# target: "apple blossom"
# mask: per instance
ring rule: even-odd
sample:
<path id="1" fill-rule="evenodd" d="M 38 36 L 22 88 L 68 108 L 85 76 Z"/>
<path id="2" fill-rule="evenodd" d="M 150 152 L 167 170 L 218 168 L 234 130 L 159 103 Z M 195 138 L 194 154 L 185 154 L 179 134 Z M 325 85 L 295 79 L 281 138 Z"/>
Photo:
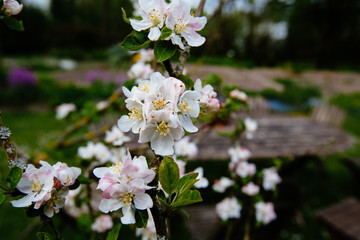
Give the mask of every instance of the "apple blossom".
<path id="1" fill-rule="evenodd" d="M 255 204 L 256 214 L 256 219 L 257 221 L 262 223 L 267 224 L 276 219 L 276 214 L 274 210 L 274 206 L 273 203 L 268 202 L 268 203 L 263 202 L 259 202 Z"/>
<path id="2" fill-rule="evenodd" d="M 246 138 L 248 139 L 252 139 L 254 134 L 258 127 L 257 121 L 252 119 L 248 117 L 247 118 L 246 117 L 244 121 L 246 132 Z"/>
<path id="3" fill-rule="evenodd" d="M 226 198 L 216 205 L 216 211 L 218 215 L 223 221 L 227 221 L 228 219 L 233 218 L 237 219 L 240 218 L 241 214 L 241 210 L 242 208 L 238 201 L 236 197 L 232 197 L 230 198 Z"/>
<path id="4" fill-rule="evenodd" d="M 136 80 L 136 83 L 138 83 L 142 80 L 148 79 L 150 76 L 154 71 L 151 67 L 150 64 L 146 64 L 142 62 L 136 62 L 138 63 L 133 64 L 128 72 L 129 77 Z"/>
<path id="5" fill-rule="evenodd" d="M 256 185 L 252 182 L 250 182 L 248 183 L 242 187 L 242 192 L 243 192 L 248 195 L 251 196 L 257 195 L 258 194 L 260 189 L 259 186 Z"/>
<path id="6" fill-rule="evenodd" d="M 69 104 L 65 103 L 63 104 L 62 104 L 56 107 L 56 118 L 58 119 L 62 119 L 66 117 L 69 113 L 74 111 L 76 110 L 76 106 L 74 104 L 70 103 Z"/>
<path id="7" fill-rule="evenodd" d="M 19 4 L 16 0 L 4 0 L 3 2 L 3 6 L 1 10 L 3 10 L 6 16 L 16 15 L 20 13 L 23 8 L 23 4 Z"/>
<path id="8" fill-rule="evenodd" d="M 276 168 L 273 167 L 273 168 L 264 169 L 263 172 L 264 179 L 263 182 L 263 186 L 265 190 L 274 190 L 277 184 L 281 182 L 281 179 L 277 172 Z"/>
<path id="9" fill-rule="evenodd" d="M 186 136 L 184 137 L 178 141 L 176 141 L 174 145 L 175 153 L 176 156 L 181 156 L 189 158 L 192 158 L 196 156 L 198 152 L 198 149 L 195 143 L 188 141 L 190 140 L 189 136 Z"/>
<path id="10" fill-rule="evenodd" d="M 181 38 L 182 36 L 186 41 L 189 46 L 196 47 L 201 46 L 205 42 L 205 38 L 196 32 L 200 31 L 205 25 L 207 21 L 206 17 L 195 17 L 191 15 L 191 7 L 189 3 L 182 0 L 173 0 L 169 6 L 167 13 L 166 26 L 173 31 L 171 35 L 167 39 L 171 39 L 172 43 L 179 46 L 181 49 L 185 49 L 184 44 Z"/>
<path id="11" fill-rule="evenodd" d="M 111 216 L 107 215 L 100 215 L 100 216 L 96 218 L 95 222 L 91 225 L 91 229 L 99 233 L 105 232 L 113 228 L 113 222 Z"/>
<path id="12" fill-rule="evenodd" d="M 124 142 L 127 142 L 131 140 L 130 137 L 126 136 L 115 124 L 110 131 L 106 131 L 105 142 L 110 143 L 111 143 L 115 146 L 120 146 L 124 144 Z"/>
<path id="13" fill-rule="evenodd" d="M 239 162 L 235 169 L 235 173 L 239 176 L 243 178 L 250 176 L 253 176 L 256 172 L 256 168 L 255 164 L 250 163 L 246 162 Z"/>
<path id="14" fill-rule="evenodd" d="M 194 85 L 194 90 L 201 93 L 201 96 L 199 100 L 200 102 L 200 106 L 201 106 L 212 111 L 216 111 L 219 109 L 220 105 L 218 99 L 215 98 L 217 95 L 212 86 L 208 84 L 203 87 L 202 88 L 202 83 L 200 79 L 197 79 Z"/>
<path id="15" fill-rule="evenodd" d="M 66 199 L 66 197 L 68 193 L 68 188 L 62 188 L 62 189 L 58 191 L 54 189 L 52 189 L 51 193 L 48 193 L 49 198 L 44 201 L 40 201 L 35 204 L 34 209 L 39 209 L 41 205 L 44 205 L 44 213 L 47 217 L 51 218 L 56 212 L 57 214 L 62 207 L 63 209 Z"/>
<path id="16" fill-rule="evenodd" d="M 204 177 L 203 173 L 204 171 L 202 167 L 200 167 L 196 168 L 193 172 L 198 173 L 198 178 L 197 176 L 198 181 L 193 185 L 197 188 L 207 188 L 209 183 L 207 178 Z"/>
<path id="17" fill-rule="evenodd" d="M 244 147 L 237 146 L 234 148 L 230 148 L 229 151 L 228 151 L 231 157 L 231 161 L 232 163 L 236 163 L 240 161 L 246 161 L 251 157 L 251 153 L 248 149 Z"/>
<path id="18" fill-rule="evenodd" d="M 150 40 L 154 41 L 158 40 L 161 34 L 160 28 L 162 28 L 164 24 L 165 18 L 165 12 L 166 4 L 164 0 L 139 0 L 139 8 L 138 10 L 143 20 L 130 19 L 130 23 L 134 30 L 139 31 L 150 29 L 148 36 Z"/>
<path id="19" fill-rule="evenodd" d="M 180 98 L 177 107 L 179 113 L 178 114 L 180 122 L 184 129 L 189 132 L 197 132 L 198 130 L 193 124 L 191 117 L 195 118 L 199 116 L 200 111 L 199 100 L 201 96 L 200 92 L 194 91 L 185 91 Z"/>
<path id="20" fill-rule="evenodd" d="M 248 97 L 246 93 L 241 91 L 237 89 L 235 89 L 230 92 L 230 97 L 236 99 L 240 100 L 241 101 L 246 102 L 248 99 Z"/>
<path id="21" fill-rule="evenodd" d="M 61 184 L 65 187 L 67 187 L 73 185 L 80 174 L 81 173 L 81 169 L 76 167 L 68 167 L 66 163 L 57 162 L 54 166 L 53 164 L 54 174 L 55 178 L 60 181 Z"/>
<path id="22" fill-rule="evenodd" d="M 233 185 L 234 183 L 234 181 L 226 177 L 221 177 L 220 180 L 215 180 L 213 187 L 213 190 L 220 193 L 224 193 L 226 189 Z"/>
<path id="23" fill-rule="evenodd" d="M 87 146 L 83 147 L 79 147 L 78 150 L 78 154 L 81 158 L 86 159 L 90 159 L 94 157 L 95 155 L 96 147 L 95 149 L 95 144 L 93 142 L 89 142 L 88 141 Z"/>

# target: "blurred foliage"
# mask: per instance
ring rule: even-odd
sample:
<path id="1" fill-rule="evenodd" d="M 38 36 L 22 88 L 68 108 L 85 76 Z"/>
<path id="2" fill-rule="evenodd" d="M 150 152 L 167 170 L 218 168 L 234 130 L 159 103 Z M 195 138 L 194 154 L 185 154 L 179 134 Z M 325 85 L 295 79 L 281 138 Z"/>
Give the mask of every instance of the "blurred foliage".
<path id="1" fill-rule="evenodd" d="M 287 103 L 295 105 L 299 105 L 304 103 L 311 99 L 312 98 L 319 98 L 321 97 L 321 93 L 320 89 L 317 88 L 312 86 L 307 87 L 303 86 L 301 86 L 295 82 L 290 79 L 275 79 L 275 81 L 283 85 L 284 88 L 283 91 L 279 92 L 273 89 L 266 89 L 261 92 L 261 95 L 268 99 L 274 99 L 279 101 L 283 103 Z"/>

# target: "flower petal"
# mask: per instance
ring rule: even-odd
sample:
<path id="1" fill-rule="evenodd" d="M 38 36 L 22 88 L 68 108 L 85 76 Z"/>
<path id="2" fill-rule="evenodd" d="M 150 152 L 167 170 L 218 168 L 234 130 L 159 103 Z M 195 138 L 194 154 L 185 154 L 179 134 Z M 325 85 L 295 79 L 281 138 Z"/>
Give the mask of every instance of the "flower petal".
<path id="1" fill-rule="evenodd" d="M 157 27 L 152 27 L 151 26 L 150 31 L 148 35 L 148 38 L 152 41 L 157 41 L 159 38 L 161 34 L 160 29 Z"/>
<path id="2" fill-rule="evenodd" d="M 118 209 L 123 207 L 124 205 L 124 203 L 116 199 L 102 199 L 99 206 L 99 210 L 105 213 L 106 213 L 118 210 Z"/>
<path id="3" fill-rule="evenodd" d="M 141 20 L 130 19 L 130 23 L 134 30 L 139 31 L 145 30 L 148 29 L 153 25 L 151 21 Z"/>
<path id="4" fill-rule="evenodd" d="M 134 204 L 136 209 L 138 209 L 143 210 L 148 208 L 152 208 L 153 204 L 153 202 L 151 198 L 148 194 L 136 194 L 134 198 Z"/>

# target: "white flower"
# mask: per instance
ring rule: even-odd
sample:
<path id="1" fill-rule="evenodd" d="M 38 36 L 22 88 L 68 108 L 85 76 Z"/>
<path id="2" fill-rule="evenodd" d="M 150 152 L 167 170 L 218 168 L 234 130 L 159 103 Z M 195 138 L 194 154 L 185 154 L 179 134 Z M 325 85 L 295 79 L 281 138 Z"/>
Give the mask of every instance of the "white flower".
<path id="1" fill-rule="evenodd" d="M 151 144 L 151 148 L 156 152 L 154 153 L 162 156 L 169 155 L 167 156 L 174 154 L 174 140 L 180 140 L 184 133 L 184 132 L 180 124 L 173 119 L 173 120 L 170 119 L 171 115 L 167 111 L 159 113 L 162 115 L 158 115 L 159 119 L 164 119 L 161 121 L 159 121 L 155 118 L 153 123 L 147 125 L 145 129 L 140 132 L 139 143 L 143 143 L 150 142 Z"/>
<path id="2" fill-rule="evenodd" d="M 130 137 L 126 136 L 115 124 L 110 131 L 106 131 L 105 142 L 110 143 L 111 143 L 115 146 L 120 146 L 124 144 L 124 142 L 127 142 L 131 140 Z"/>
<path id="3" fill-rule="evenodd" d="M 74 111 L 76 110 L 76 106 L 73 104 L 72 103 L 68 104 L 64 103 L 65 104 L 62 104 L 56 107 L 56 118 L 58 119 L 62 119 L 66 117 L 69 113 Z"/>
<path id="4" fill-rule="evenodd" d="M 237 89 L 235 89 L 230 92 L 230 97 L 236 99 L 240 100 L 241 101 L 246 102 L 248 99 L 248 97 L 246 93 L 241 91 Z"/>
<path id="5" fill-rule="evenodd" d="M 252 182 L 249 182 L 249 183 L 245 185 L 242 187 L 242 191 L 246 194 L 250 196 L 253 196 L 259 193 L 260 188 Z"/>
<path id="6" fill-rule="evenodd" d="M 138 62 L 134 64 L 133 64 L 128 72 L 129 77 L 136 80 L 136 83 L 138 83 L 142 80 L 149 79 L 150 75 L 155 71 L 151 68 L 150 64 L 146 64 L 142 62 Z"/>
<path id="7" fill-rule="evenodd" d="M 181 96 L 177 105 L 178 112 L 178 116 L 181 124 L 185 130 L 192 133 L 193 132 L 197 132 L 198 130 L 193 124 L 191 117 L 195 118 L 199 116 L 200 111 L 199 100 L 201 96 L 200 92 L 194 91 L 185 91 Z"/>
<path id="8" fill-rule="evenodd" d="M 17 1 L 13 0 L 4 0 L 3 2 L 3 6 L 4 12 L 6 16 L 16 15 L 20 13 L 23 8 L 23 4 L 19 4 Z"/>
<path id="9" fill-rule="evenodd" d="M 251 156 L 251 152 L 247 149 L 244 147 L 237 146 L 234 148 L 230 148 L 229 151 L 228 151 L 231 157 L 231 163 L 238 163 L 240 161 L 247 161 Z"/>
<path id="10" fill-rule="evenodd" d="M 22 176 L 16 188 L 23 193 L 27 195 L 22 198 L 17 200 L 11 201 L 12 207 L 26 207 L 30 206 L 34 202 L 43 200 L 46 195 L 51 192 L 54 184 L 54 173 L 52 167 L 44 166 L 39 169 L 35 168 L 33 165 L 29 164 Z"/>
<path id="11" fill-rule="evenodd" d="M 263 182 L 263 186 L 265 190 L 274 190 L 277 184 L 281 182 L 281 179 L 277 172 L 276 168 L 267 168 L 269 169 L 264 169 L 263 172 L 264 178 Z"/>
<path id="12" fill-rule="evenodd" d="M 164 24 L 165 18 L 165 12 L 166 4 L 164 0 L 139 0 L 139 8 L 140 6 L 139 12 L 143 20 L 130 19 L 130 23 L 134 30 L 139 31 L 150 29 L 148 36 L 150 40 L 154 41 L 158 40 L 161 34 L 160 28 L 162 28 Z"/>
<path id="13" fill-rule="evenodd" d="M 200 105 L 205 108 L 210 110 L 211 111 L 216 111 L 219 109 L 220 105 L 218 99 L 216 99 L 217 94 L 214 90 L 212 86 L 208 84 L 203 87 L 202 88 L 202 83 L 200 79 L 197 79 L 194 85 L 194 90 L 201 93 L 201 96 L 199 100 L 200 101 Z"/>
<path id="14" fill-rule="evenodd" d="M 62 207 L 63 209 L 66 199 L 66 197 L 68 193 L 68 188 L 63 188 L 59 191 L 58 191 L 54 189 L 53 188 L 51 193 L 49 193 L 49 197 L 45 202 L 41 201 L 36 203 L 34 207 L 35 209 L 39 209 L 41 205 L 44 205 L 44 213 L 47 217 L 51 218 L 56 212 L 57 214 Z"/>
<path id="15" fill-rule="evenodd" d="M 247 177 L 248 176 L 253 176 L 256 172 L 256 168 L 255 164 L 253 164 L 246 162 L 240 162 L 236 167 L 235 172 L 237 175 L 243 178 Z"/>
<path id="16" fill-rule="evenodd" d="M 201 167 L 196 168 L 193 172 L 198 173 L 198 177 L 196 178 L 200 181 L 198 181 L 193 185 L 197 188 L 204 188 L 208 187 L 208 183 L 209 185 L 208 179 L 203 176 L 203 168 Z"/>
<path id="17" fill-rule="evenodd" d="M 91 225 L 91 229 L 99 233 L 105 232 L 108 230 L 112 229 L 113 225 L 113 223 L 112 218 L 108 215 L 100 215 L 100 216 L 96 218 L 95 222 Z"/>
<path id="18" fill-rule="evenodd" d="M 95 144 L 94 149 L 94 155 L 97 160 L 102 164 L 111 160 L 112 156 L 111 152 L 103 143 L 99 142 Z"/>
<path id="19" fill-rule="evenodd" d="M 241 215 L 241 210 L 242 208 L 235 196 L 230 198 L 226 198 L 216 205 L 216 211 L 219 217 L 224 221 L 225 221 L 231 218 L 239 219 Z"/>
<path id="20" fill-rule="evenodd" d="M 120 130 L 124 132 L 128 132 L 131 129 L 133 133 L 138 133 L 144 128 L 146 123 L 145 120 L 146 120 L 144 115 L 143 108 L 143 103 L 140 102 L 129 98 L 125 100 L 127 109 L 131 111 L 128 115 L 123 115 L 118 121 L 118 126 Z M 124 86 L 122 90 L 126 89 Z"/>
<path id="21" fill-rule="evenodd" d="M 4 140 L 8 139 L 11 135 L 11 132 L 9 128 L 1 126 L 0 129 L 0 139 Z"/>
<path id="22" fill-rule="evenodd" d="M 86 159 L 90 159 L 94 157 L 95 155 L 96 150 L 95 145 L 93 142 L 89 142 L 88 141 L 87 146 L 83 147 L 79 147 L 78 150 L 78 154 L 81 158 Z"/>
<path id="23" fill-rule="evenodd" d="M 115 148 L 111 149 L 111 160 L 110 160 L 111 162 L 116 164 L 118 162 L 123 162 L 123 161 L 127 156 L 127 150 L 124 148 Z"/>
<path id="24" fill-rule="evenodd" d="M 81 172 L 81 169 L 76 167 L 68 167 L 66 163 L 57 162 L 54 166 L 53 164 L 54 171 L 54 175 L 60 182 L 63 186 L 67 187 L 73 185 L 76 179 L 77 179 Z M 42 162 L 41 160 L 40 163 Z"/>
<path id="25" fill-rule="evenodd" d="M 213 187 L 213 190 L 221 193 L 224 193 L 226 189 L 234 184 L 234 181 L 226 177 L 221 177 L 220 180 L 215 180 Z"/>
<path id="26" fill-rule="evenodd" d="M 101 111 L 108 107 L 109 106 L 109 102 L 107 101 L 99 101 L 96 105 L 96 109 L 99 111 Z"/>
<path id="27" fill-rule="evenodd" d="M 77 65 L 78 64 L 74 61 L 70 59 L 64 59 L 59 61 L 59 66 L 61 69 L 68 70 L 68 71 L 71 70 L 75 69 Z"/>
<path id="28" fill-rule="evenodd" d="M 273 203 L 272 203 L 259 202 L 255 204 L 256 214 L 256 219 L 257 221 L 262 223 L 267 224 L 272 221 L 276 219 L 276 214 L 274 210 L 274 206 Z"/>
<path id="29" fill-rule="evenodd" d="M 205 38 L 196 32 L 200 31 L 205 25 L 207 21 L 206 17 L 195 17 L 191 15 L 191 7 L 189 3 L 181 0 L 174 0 L 169 6 L 167 14 L 166 22 L 166 26 L 173 31 L 173 32 L 168 39 L 171 39 L 172 43 L 179 46 L 181 49 L 185 49 L 184 45 L 181 38 L 182 36 L 190 46 L 195 47 L 201 46 L 205 42 Z"/>
<path id="30" fill-rule="evenodd" d="M 139 59 L 136 61 L 141 62 L 147 63 L 145 62 L 151 62 L 153 61 L 155 57 L 154 56 L 154 51 L 153 49 L 149 49 L 145 50 L 146 49 L 141 49 L 138 53 Z"/>
<path id="31" fill-rule="evenodd" d="M 198 149 L 195 143 L 188 141 L 191 139 L 187 136 L 184 137 L 178 141 L 175 142 L 174 147 L 175 151 L 175 155 L 179 156 L 183 156 L 188 158 L 192 158 L 196 156 L 198 152 Z"/>
<path id="32" fill-rule="evenodd" d="M 253 134 L 254 134 L 258 127 L 257 121 L 252 119 L 248 117 L 244 120 L 244 121 L 246 132 L 246 137 L 247 139 L 251 139 L 253 138 Z"/>

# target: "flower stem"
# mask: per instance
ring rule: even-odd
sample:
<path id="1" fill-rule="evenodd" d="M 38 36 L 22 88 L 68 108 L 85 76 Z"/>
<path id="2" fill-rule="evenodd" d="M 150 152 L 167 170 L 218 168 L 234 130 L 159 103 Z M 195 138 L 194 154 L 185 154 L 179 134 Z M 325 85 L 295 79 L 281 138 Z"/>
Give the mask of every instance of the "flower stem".
<path id="1" fill-rule="evenodd" d="M 55 235 L 56 239 L 57 240 L 62 240 L 62 239 L 61 235 L 59 231 L 56 227 L 51 218 L 49 218 L 46 216 L 42 214 L 41 216 L 41 220 L 42 220 L 44 224 L 46 224 L 51 228 Z"/>

